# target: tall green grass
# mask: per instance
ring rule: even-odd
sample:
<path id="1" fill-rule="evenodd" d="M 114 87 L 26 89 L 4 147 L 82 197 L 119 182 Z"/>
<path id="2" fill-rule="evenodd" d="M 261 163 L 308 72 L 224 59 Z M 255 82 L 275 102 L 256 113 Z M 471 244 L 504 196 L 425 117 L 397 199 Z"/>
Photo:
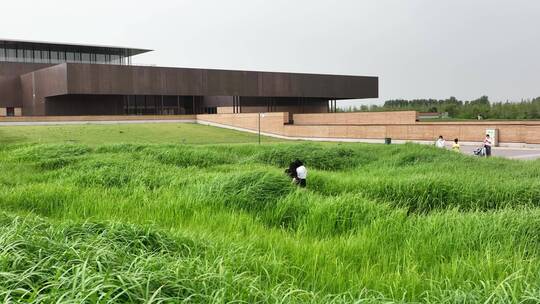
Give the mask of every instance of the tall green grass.
<path id="1" fill-rule="evenodd" d="M 292 143 L 265 145 L 211 145 L 207 146 L 127 144 L 90 147 L 78 144 L 48 145 L 8 145 L 0 153 L 0 207 L 5 213 L 0 216 L 0 296 L 7 301 L 46 302 L 58 301 L 89 302 L 226 302 L 236 300 L 246 302 L 348 303 L 352 302 L 499 303 L 540 302 L 540 224 L 539 191 L 540 163 L 466 157 L 459 154 L 416 145 L 389 146 L 356 144 Z M 296 189 L 282 171 L 295 158 L 303 158 L 309 171 L 308 189 Z"/>

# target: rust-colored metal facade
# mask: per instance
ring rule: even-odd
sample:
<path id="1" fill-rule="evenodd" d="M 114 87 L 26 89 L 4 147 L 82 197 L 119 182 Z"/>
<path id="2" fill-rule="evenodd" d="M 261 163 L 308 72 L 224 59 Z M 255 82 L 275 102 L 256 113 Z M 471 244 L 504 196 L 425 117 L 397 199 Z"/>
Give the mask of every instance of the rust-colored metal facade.
<path id="1" fill-rule="evenodd" d="M 215 113 L 219 110 L 224 113 L 288 111 L 294 113 L 323 112 L 333 111 L 334 107 L 331 101 L 345 99 L 378 98 L 378 77 L 373 77 L 240 71 L 139 66 L 124 65 L 99 62 L 72 62 L 56 63 L 48 62 L 48 52 L 41 50 L 38 62 L 8 62 L 6 55 L 0 62 L 0 107 L 22 107 L 23 115 L 108 115 L 131 114 L 188 114 Z M 93 58 L 111 58 L 97 54 Z M 2 55 L 2 45 L 0 40 L 0 60 Z M 101 48 L 100 53 L 106 53 L 107 49 Z M 66 58 L 70 56 L 67 51 L 62 57 Z"/>

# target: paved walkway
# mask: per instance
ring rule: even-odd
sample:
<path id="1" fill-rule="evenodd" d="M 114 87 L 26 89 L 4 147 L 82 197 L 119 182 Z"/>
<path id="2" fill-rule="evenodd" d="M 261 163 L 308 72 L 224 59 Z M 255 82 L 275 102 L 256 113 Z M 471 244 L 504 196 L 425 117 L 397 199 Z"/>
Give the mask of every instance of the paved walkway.
<path id="1" fill-rule="evenodd" d="M 504 157 L 511 159 L 529 160 L 540 159 L 540 149 L 536 148 L 521 148 L 499 147 L 493 147 L 492 150 L 492 156 Z M 471 146 L 467 145 L 461 147 L 461 151 L 465 154 L 472 155 L 474 150 L 480 146 Z"/>

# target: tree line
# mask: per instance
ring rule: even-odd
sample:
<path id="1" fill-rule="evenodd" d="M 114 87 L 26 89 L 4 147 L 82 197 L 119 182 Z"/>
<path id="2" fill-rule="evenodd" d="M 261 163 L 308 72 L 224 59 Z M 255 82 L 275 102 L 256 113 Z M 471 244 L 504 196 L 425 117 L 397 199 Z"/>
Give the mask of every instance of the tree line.
<path id="1" fill-rule="evenodd" d="M 347 109 L 341 109 L 344 111 L 353 112 L 364 111 L 395 111 L 414 110 L 420 112 L 430 112 L 447 113 L 447 118 L 466 119 L 540 119 L 540 97 L 529 100 L 523 100 L 519 102 L 491 102 L 487 96 L 483 96 L 473 100 L 459 100 L 455 97 L 451 97 L 447 99 L 416 99 L 410 100 L 402 99 L 386 100 L 383 106 L 373 105 L 369 106 L 365 105 L 358 107 L 354 106 Z"/>

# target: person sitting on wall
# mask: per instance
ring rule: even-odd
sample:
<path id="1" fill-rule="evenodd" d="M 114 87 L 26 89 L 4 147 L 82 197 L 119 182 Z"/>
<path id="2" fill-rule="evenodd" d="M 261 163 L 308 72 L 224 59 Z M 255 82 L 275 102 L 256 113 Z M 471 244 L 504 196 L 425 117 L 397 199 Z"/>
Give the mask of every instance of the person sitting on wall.
<path id="1" fill-rule="evenodd" d="M 299 161 L 299 167 L 296 168 L 298 184 L 301 188 L 305 188 L 306 186 L 307 170 L 303 163 L 304 162 Z"/>
<path id="2" fill-rule="evenodd" d="M 454 144 L 452 146 L 452 150 L 456 152 L 460 152 L 460 146 L 458 138 L 455 138 L 454 140 Z"/>
<path id="3" fill-rule="evenodd" d="M 492 141 L 489 134 L 486 134 L 483 144 L 485 149 L 485 155 L 486 157 L 490 157 L 491 155 L 491 151 Z"/>
<path id="4" fill-rule="evenodd" d="M 445 148 L 445 141 L 442 135 L 441 134 L 435 143 L 435 146 L 438 148 Z"/>

